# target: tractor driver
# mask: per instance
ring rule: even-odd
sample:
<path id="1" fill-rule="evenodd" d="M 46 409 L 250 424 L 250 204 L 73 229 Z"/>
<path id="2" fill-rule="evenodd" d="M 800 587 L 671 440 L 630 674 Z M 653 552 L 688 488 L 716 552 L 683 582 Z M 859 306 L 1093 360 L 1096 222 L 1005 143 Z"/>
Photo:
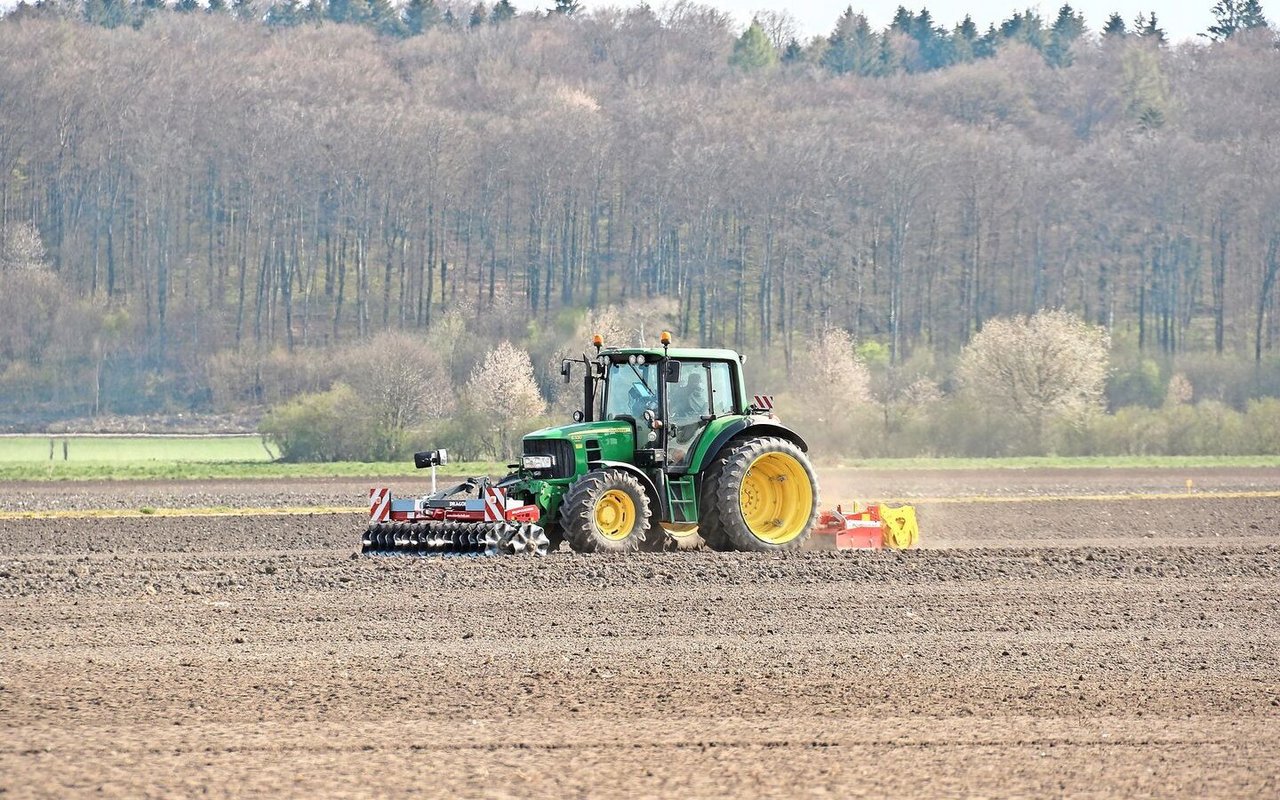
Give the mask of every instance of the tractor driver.
<path id="1" fill-rule="evenodd" d="M 705 371 L 695 367 L 686 370 L 684 377 L 671 392 L 668 402 L 668 412 L 672 428 L 670 434 L 671 462 L 678 464 L 684 463 L 687 459 L 688 452 L 702 426 L 703 417 L 709 414 L 709 404 L 707 392 Z"/>

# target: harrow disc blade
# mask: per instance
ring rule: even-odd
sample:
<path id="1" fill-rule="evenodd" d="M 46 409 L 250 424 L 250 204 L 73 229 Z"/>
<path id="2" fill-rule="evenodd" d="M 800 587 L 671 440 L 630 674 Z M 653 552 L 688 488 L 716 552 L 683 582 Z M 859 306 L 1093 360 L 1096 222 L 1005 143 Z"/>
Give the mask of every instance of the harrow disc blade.
<path id="1" fill-rule="evenodd" d="M 550 542 L 544 530 L 536 524 L 526 523 L 518 526 L 515 532 L 511 535 L 508 546 L 508 552 L 518 555 L 524 554 L 542 556 L 548 552 Z"/>
<path id="2" fill-rule="evenodd" d="M 485 555 L 499 555 L 505 532 L 505 526 L 490 525 L 486 527 L 483 537 L 483 551 Z"/>

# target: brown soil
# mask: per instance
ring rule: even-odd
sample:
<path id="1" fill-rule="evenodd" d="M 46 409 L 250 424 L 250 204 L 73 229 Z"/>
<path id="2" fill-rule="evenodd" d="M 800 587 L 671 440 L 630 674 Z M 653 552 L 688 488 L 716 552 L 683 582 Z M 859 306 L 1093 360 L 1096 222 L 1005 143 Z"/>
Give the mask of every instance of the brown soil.
<path id="1" fill-rule="evenodd" d="M 616 558 L 557 553 L 542 559 L 353 558 L 359 516 L 0 521 L 0 792 L 11 796 L 286 795 L 587 796 L 654 795 L 1275 796 L 1280 778 L 1280 498 L 922 504 L 924 551 L 759 555 L 694 552 Z M 291 504 L 333 489 L 310 482 L 258 489 Z M 1036 484 L 1023 495 L 1102 493 L 1119 485 L 1061 479 L 1066 491 Z M 191 487 L 151 485 L 152 497 L 181 496 Z M 1233 489 L 1249 477 L 1221 476 Z"/>
<path id="2" fill-rule="evenodd" d="M 979 495 L 997 497 L 1159 493 L 1184 493 L 1189 479 L 1197 492 L 1280 491 L 1280 468 L 1230 468 L 1146 469 L 1033 469 L 882 471 L 842 468 L 819 469 L 823 501 L 828 504 L 868 501 Z M 185 507 L 362 506 L 372 485 L 390 485 L 398 496 L 426 493 L 430 476 L 419 473 L 399 478 L 338 478 L 182 481 L 66 481 L 52 482 L 0 481 L 0 510 L 9 511 L 161 507 Z M 455 478 L 441 478 L 441 486 L 459 481 Z"/>

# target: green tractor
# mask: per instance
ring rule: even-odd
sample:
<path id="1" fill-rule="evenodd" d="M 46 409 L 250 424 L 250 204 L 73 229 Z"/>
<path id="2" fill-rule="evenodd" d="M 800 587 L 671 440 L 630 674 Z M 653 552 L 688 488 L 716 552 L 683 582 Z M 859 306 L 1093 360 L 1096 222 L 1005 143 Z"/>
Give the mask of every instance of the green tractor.
<path id="1" fill-rule="evenodd" d="M 523 438 L 523 452 L 516 470 L 495 485 L 511 497 L 536 506 L 552 547 L 564 540 L 577 552 L 620 552 L 669 549 L 702 541 L 715 550 L 774 551 L 800 548 L 813 531 L 817 517 L 819 490 L 803 438 L 772 416 L 770 397 L 747 394 L 739 353 L 722 349 L 670 348 L 670 334 L 663 332 L 661 348 L 604 348 L 600 336 L 594 337 L 596 356 L 565 360 L 560 371 L 567 384 L 580 371 L 583 399 L 572 423 L 534 431 Z"/>

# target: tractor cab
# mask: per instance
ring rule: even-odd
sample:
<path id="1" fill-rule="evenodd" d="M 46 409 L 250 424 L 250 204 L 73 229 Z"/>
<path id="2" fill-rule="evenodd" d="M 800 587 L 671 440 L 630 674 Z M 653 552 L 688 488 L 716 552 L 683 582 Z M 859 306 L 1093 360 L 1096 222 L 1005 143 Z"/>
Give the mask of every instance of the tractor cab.
<path id="1" fill-rule="evenodd" d="M 760 410 L 747 406 L 741 370 L 742 356 L 728 349 L 670 348 L 670 334 L 663 332 L 663 348 L 604 348 L 602 337 L 595 337 L 596 357 L 563 360 L 561 374 L 571 383 L 577 364 L 582 366 L 583 396 L 581 409 L 574 413 L 575 422 L 582 423 L 623 421 L 633 429 L 636 465 L 664 468 L 667 473 L 688 472 L 702 437 L 716 420 L 745 416 Z"/>

